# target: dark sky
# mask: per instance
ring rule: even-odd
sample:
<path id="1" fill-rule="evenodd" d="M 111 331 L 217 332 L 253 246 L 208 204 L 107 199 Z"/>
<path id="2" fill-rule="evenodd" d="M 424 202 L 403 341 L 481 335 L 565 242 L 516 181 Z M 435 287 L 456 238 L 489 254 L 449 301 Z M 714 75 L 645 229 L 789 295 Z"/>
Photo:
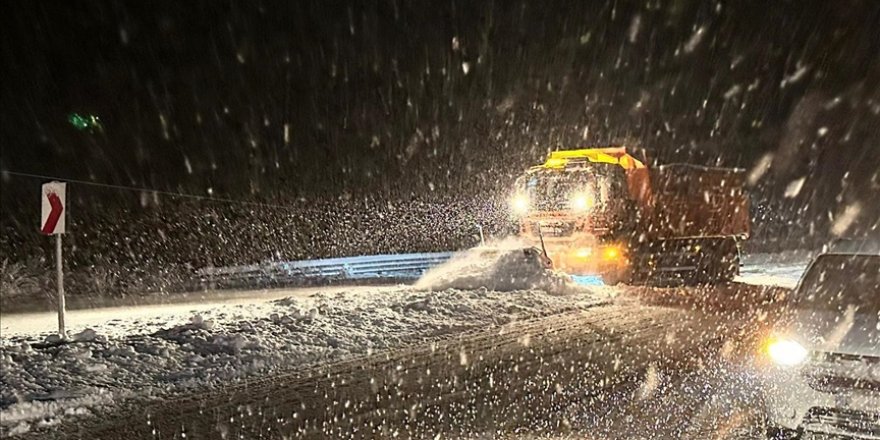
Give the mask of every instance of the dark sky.
<path id="1" fill-rule="evenodd" d="M 764 156 L 770 172 L 755 174 L 755 194 L 790 211 L 820 217 L 857 203 L 876 219 L 880 145 L 880 4 L 872 0 L 812 1 L 406 1 L 384 0 L 345 2 L 319 0 L 278 2 L 256 1 L 4 2 L 2 50 L 2 169 L 109 183 L 276 202 L 300 195 L 376 194 L 389 196 L 467 194 L 505 187 L 516 174 L 552 149 L 621 142 L 644 148 L 658 162 L 684 161 L 754 168 Z M 6 174 L 3 179 L 4 216 L 12 212 L 26 181 Z M 103 123 L 102 131 L 78 131 L 65 121 L 70 112 L 97 115 Z M 802 177 L 802 190 L 788 199 L 782 194 Z"/>

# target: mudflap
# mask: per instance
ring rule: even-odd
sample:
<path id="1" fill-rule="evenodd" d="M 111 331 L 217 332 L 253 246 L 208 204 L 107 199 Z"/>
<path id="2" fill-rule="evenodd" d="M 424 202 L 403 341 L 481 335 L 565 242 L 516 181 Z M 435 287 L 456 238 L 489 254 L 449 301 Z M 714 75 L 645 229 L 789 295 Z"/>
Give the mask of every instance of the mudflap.
<path id="1" fill-rule="evenodd" d="M 652 284 L 664 285 L 675 284 L 717 284 L 731 281 L 739 273 L 740 263 L 740 251 L 739 242 L 736 237 L 701 237 L 697 238 L 681 238 L 657 240 L 639 245 L 637 253 L 637 261 L 633 269 L 636 280 Z"/>

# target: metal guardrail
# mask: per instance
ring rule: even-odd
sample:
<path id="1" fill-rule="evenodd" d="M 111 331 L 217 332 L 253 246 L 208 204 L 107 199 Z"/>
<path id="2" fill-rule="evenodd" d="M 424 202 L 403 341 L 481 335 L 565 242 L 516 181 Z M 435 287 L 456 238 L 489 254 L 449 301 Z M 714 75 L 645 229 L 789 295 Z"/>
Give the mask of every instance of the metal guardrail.
<path id="1" fill-rule="evenodd" d="M 210 268 L 204 268 L 196 271 L 204 282 L 219 283 L 237 283 L 248 282 L 264 284 L 275 283 L 288 283 L 300 281 L 331 280 L 402 279 L 417 279 L 429 269 L 446 261 L 454 254 L 450 252 L 433 253 L 403 254 L 362 256 L 296 261 L 272 262 L 250 265 Z"/>

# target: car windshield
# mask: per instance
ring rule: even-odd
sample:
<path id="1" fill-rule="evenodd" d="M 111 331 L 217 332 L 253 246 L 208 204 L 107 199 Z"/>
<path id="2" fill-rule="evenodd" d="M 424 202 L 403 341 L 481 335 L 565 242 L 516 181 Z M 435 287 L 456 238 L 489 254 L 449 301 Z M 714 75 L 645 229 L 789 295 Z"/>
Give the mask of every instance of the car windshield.
<path id="1" fill-rule="evenodd" d="M 799 307 L 816 310 L 843 311 L 852 306 L 859 313 L 867 313 L 880 314 L 880 256 L 848 255 L 822 255 L 811 266 L 800 285 L 797 299 Z"/>

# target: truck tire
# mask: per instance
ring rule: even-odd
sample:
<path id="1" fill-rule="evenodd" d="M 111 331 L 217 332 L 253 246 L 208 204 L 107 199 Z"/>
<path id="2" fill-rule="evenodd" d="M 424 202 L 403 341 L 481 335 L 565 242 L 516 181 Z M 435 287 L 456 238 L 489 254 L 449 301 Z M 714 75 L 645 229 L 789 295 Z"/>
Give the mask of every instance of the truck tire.
<path id="1" fill-rule="evenodd" d="M 735 238 L 729 237 L 704 239 L 699 241 L 700 251 L 700 257 L 698 261 L 698 269 L 694 276 L 693 281 L 699 284 L 717 284 L 732 281 L 739 273 L 740 262 L 738 244 Z"/>

